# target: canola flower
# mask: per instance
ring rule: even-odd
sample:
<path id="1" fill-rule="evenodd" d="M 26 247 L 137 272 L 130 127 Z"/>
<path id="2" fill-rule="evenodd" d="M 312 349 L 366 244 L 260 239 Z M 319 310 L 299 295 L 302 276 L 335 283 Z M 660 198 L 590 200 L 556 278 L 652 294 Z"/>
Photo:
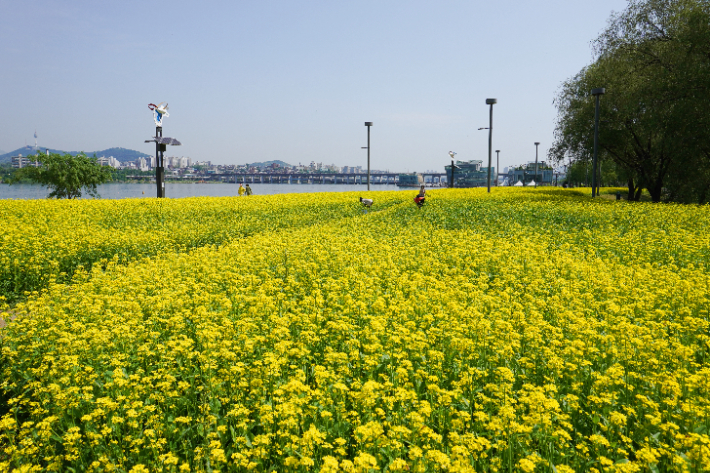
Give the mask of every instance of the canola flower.
<path id="1" fill-rule="evenodd" d="M 208 245 L 218 245 L 259 232 L 282 227 L 293 228 L 349 215 L 355 206 L 316 198 L 316 195 L 256 196 L 250 200 L 234 198 L 146 199 L 76 201 L 72 200 L 0 200 L 0 295 L 9 300 L 21 299 L 25 292 L 39 291 L 51 282 L 69 282 L 76 271 L 88 271 L 95 265 L 105 268 L 111 261 L 121 264 L 148 256 L 169 252 L 181 252 Z"/>
<path id="2" fill-rule="evenodd" d="M 488 197 L 484 190 L 445 190 L 431 191 L 424 209 L 417 209 L 405 193 L 373 193 L 381 210 L 363 214 L 353 193 L 310 195 L 302 203 L 270 197 L 237 204 L 244 215 L 273 214 L 272 223 L 252 225 L 253 232 L 180 248 L 172 247 L 96 264 L 61 281 L 53 279 L 11 309 L 17 318 L 0 332 L 3 412 L 0 418 L 0 471 L 271 471 L 605 471 L 707 471 L 710 467 L 710 301 L 708 207 L 595 201 L 561 189 L 497 189 Z M 174 201 L 173 229 L 188 229 L 190 215 L 209 215 L 219 199 Z M 135 202 L 112 202 L 111 212 L 136 211 Z M 49 257 L 60 258 L 63 250 L 55 247 Z M 58 234 L 72 225 L 47 229 Z M 92 216 L 90 208 L 75 214 Z"/>

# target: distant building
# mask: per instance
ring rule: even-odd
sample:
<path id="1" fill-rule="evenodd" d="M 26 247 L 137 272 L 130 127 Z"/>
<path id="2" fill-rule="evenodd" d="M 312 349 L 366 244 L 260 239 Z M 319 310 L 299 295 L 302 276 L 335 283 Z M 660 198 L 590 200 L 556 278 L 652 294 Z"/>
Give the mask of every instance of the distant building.
<path id="1" fill-rule="evenodd" d="M 535 162 L 530 162 L 524 165 L 522 165 L 509 167 L 507 175 L 509 185 L 514 185 L 519 182 L 526 186 L 529 184 L 546 185 L 552 185 L 554 177 L 554 169 L 544 161 L 540 161 L 537 165 L 537 175 L 535 171 Z"/>
<path id="2" fill-rule="evenodd" d="M 323 163 L 316 163 L 312 161 L 309 166 L 309 170 L 312 172 L 315 171 L 319 171 L 323 169 Z"/>
<path id="3" fill-rule="evenodd" d="M 165 157 L 164 159 L 165 163 L 165 167 L 169 167 L 175 169 L 182 168 L 186 168 L 190 166 L 190 159 L 187 157 L 178 157 L 172 156 L 174 157 Z"/>
<path id="4" fill-rule="evenodd" d="M 149 163 L 149 161 L 142 157 L 136 160 L 136 162 L 141 171 L 146 171 L 150 170 Z"/>
<path id="5" fill-rule="evenodd" d="M 97 158 L 97 161 L 99 165 L 104 166 L 109 166 L 117 169 L 121 167 L 122 167 L 122 163 L 118 160 L 112 156 L 108 157 L 102 157 L 104 156 Z"/>
<path id="6" fill-rule="evenodd" d="M 456 168 L 454 174 L 454 187 L 459 187 L 463 188 L 487 186 L 488 180 L 488 168 L 482 166 L 483 161 L 479 160 L 471 160 L 469 161 L 455 161 Z M 447 175 L 447 183 L 452 181 L 451 164 L 444 167 Z M 494 186 L 495 174 L 495 167 L 491 167 L 491 182 Z"/>
<path id="7" fill-rule="evenodd" d="M 410 187 L 414 188 L 419 186 L 424 185 L 424 180 L 422 175 L 418 173 L 410 173 L 408 174 L 400 174 L 398 177 L 398 181 L 397 185 L 400 187 Z"/>
<path id="8" fill-rule="evenodd" d="M 12 167 L 17 169 L 30 166 L 39 167 L 39 163 L 36 161 L 30 161 L 27 157 L 23 157 L 20 153 L 18 156 L 13 156 L 11 159 L 11 163 Z"/>

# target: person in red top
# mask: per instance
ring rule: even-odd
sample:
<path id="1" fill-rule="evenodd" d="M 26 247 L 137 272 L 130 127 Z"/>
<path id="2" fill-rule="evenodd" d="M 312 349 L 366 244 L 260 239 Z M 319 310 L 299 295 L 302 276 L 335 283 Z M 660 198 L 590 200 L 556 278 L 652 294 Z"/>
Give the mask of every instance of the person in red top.
<path id="1" fill-rule="evenodd" d="M 418 207 L 420 208 L 423 206 L 425 199 L 426 190 L 424 185 L 422 185 L 418 194 L 415 198 L 414 200 Z"/>

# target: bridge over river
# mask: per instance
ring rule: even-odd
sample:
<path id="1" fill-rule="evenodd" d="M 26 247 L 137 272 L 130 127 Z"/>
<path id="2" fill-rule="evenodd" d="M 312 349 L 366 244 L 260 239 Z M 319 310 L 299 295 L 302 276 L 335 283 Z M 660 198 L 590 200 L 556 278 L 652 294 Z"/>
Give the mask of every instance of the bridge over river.
<path id="1" fill-rule="evenodd" d="M 319 173 L 297 174 L 274 174 L 232 174 L 228 182 L 243 183 L 274 183 L 297 184 L 367 184 L 367 173 Z M 370 183 L 374 185 L 381 184 L 398 184 L 400 173 L 379 173 L 370 175 Z M 435 174 L 423 174 L 426 183 L 439 184 L 446 176 L 445 172 Z"/>
<path id="2" fill-rule="evenodd" d="M 367 173 L 361 173 L 271 173 L 267 174 L 257 173 L 225 173 L 223 174 L 211 174 L 201 175 L 187 174 L 180 177 L 182 179 L 217 181 L 229 183 L 289 184 L 358 184 L 363 185 L 367 183 Z M 371 185 L 388 184 L 398 184 L 400 173 L 379 173 L 370 175 L 370 181 Z M 446 173 L 421 173 L 427 185 L 441 185 L 446 179 Z M 145 179 L 145 176 L 130 176 L 128 178 Z M 165 177 L 171 179 L 169 174 Z"/>

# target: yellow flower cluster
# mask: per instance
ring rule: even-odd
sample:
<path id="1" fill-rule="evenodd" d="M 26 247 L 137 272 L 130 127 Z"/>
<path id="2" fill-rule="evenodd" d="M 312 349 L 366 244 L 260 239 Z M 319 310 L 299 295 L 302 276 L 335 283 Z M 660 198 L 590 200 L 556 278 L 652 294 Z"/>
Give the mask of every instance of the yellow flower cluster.
<path id="1" fill-rule="evenodd" d="M 373 210 L 364 214 L 354 193 L 167 201 L 73 202 L 33 202 L 36 225 L 22 226 L 19 202 L 0 202 L 0 214 L 14 216 L 4 235 L 30 240 L 46 238 L 53 243 L 17 252 L 16 278 L 34 271 L 29 254 L 57 261 L 93 247 L 97 235 L 119 234 L 87 268 L 61 281 L 53 275 L 11 310 L 16 319 L 1 331 L 0 471 L 230 471 L 455 471 L 593 471 L 706 471 L 710 469 L 710 218 L 708 208 L 592 200 L 565 189 L 434 190 L 421 210 L 412 203 L 413 193 L 375 192 Z M 58 245 L 74 227 L 83 231 L 70 246 Z M 39 230 L 45 215 L 59 220 Z M 154 230 L 158 243 L 145 243 Z M 163 244 L 171 238 L 190 243 Z"/>
<path id="2" fill-rule="evenodd" d="M 87 271 L 96 265 L 103 269 L 112 262 L 121 264 L 142 258 L 168 252 L 184 252 L 208 245 L 218 245 L 254 234 L 285 227 L 294 228 L 351 215 L 357 203 L 345 207 L 342 201 L 323 200 L 314 195 L 290 194 L 249 199 L 221 198 L 162 199 L 92 200 L 86 201 L 64 200 L 0 201 L 0 295 L 9 300 L 22 299 L 26 292 L 37 291 L 47 287 L 50 282 L 69 282 L 77 271 Z"/>

